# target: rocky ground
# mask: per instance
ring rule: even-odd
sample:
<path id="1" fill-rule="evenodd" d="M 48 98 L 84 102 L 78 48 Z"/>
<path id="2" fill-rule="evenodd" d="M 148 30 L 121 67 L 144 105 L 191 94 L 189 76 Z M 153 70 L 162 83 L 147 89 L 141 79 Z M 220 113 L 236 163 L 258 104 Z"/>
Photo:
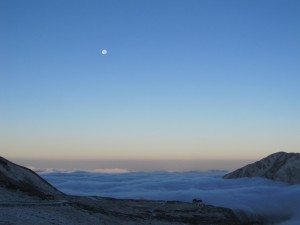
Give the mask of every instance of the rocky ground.
<path id="1" fill-rule="evenodd" d="M 130 225 L 144 225 L 158 224 L 156 225 L 187 224 L 235 225 L 250 224 L 260 224 L 258 223 L 242 223 L 230 209 L 216 207 L 208 205 L 199 205 L 191 203 L 166 201 L 126 200 L 108 198 L 92 197 L 67 196 L 49 199 L 41 199 L 40 197 L 28 195 L 21 191 L 8 189 L 1 186 L 0 191 L 1 195 L 0 200 L 0 224 L 13 224 L 17 225 L 42 224 L 48 225 L 53 224 L 83 224 Z"/>

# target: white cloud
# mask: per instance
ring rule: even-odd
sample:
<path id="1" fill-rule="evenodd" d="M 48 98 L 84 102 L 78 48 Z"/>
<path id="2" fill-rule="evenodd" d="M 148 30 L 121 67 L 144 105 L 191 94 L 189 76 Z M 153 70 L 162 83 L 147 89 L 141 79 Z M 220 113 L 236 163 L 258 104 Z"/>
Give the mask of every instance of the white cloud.
<path id="1" fill-rule="evenodd" d="M 130 172 L 120 169 L 101 170 L 87 171 L 64 171 L 42 172 L 42 176 L 59 189 L 65 193 L 79 195 L 89 195 L 122 198 L 176 200 L 186 201 L 190 202 L 193 198 L 198 198 L 209 204 L 226 207 L 247 212 L 247 216 L 260 215 L 269 219 L 269 221 L 283 221 L 282 225 L 291 225 L 300 224 L 300 185 L 293 185 L 291 186 L 269 180 L 257 178 L 253 179 L 242 179 L 228 180 L 222 179 L 223 172 Z M 118 172 L 112 174 L 111 172 Z"/>

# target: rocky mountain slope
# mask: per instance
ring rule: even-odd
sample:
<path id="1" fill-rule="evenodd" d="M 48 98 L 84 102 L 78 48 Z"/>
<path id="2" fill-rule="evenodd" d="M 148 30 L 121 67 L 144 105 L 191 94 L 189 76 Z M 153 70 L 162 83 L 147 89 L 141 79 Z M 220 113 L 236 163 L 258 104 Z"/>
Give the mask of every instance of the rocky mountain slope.
<path id="1" fill-rule="evenodd" d="M 0 187 L 7 187 L 11 189 L 18 189 L 29 194 L 35 195 L 44 198 L 51 197 L 63 194 L 55 188 L 42 178 L 32 171 L 24 167 L 15 164 L 7 160 L 0 156 Z"/>
<path id="2" fill-rule="evenodd" d="M 209 224 L 214 225 L 245 225 L 262 224 L 249 221 L 241 222 L 232 210 L 220 207 L 216 207 L 204 204 L 200 201 L 195 200 L 193 203 L 171 201 L 126 200 L 96 197 L 85 197 L 64 195 L 29 169 L 14 164 L 3 158 L 0 158 L 0 224 L 12 224 L 16 225 L 20 224 L 24 225 L 29 224 L 61 224 L 66 225 L 70 224 L 74 225 L 78 224 L 121 225 L 163 225 L 190 224 L 205 225 Z"/>
<path id="3" fill-rule="evenodd" d="M 285 182 L 289 184 L 300 184 L 300 153 L 292 153 L 278 152 L 273 154 L 272 154 L 265 158 L 254 163 L 248 165 L 230 173 L 224 176 L 225 179 L 229 179 L 247 177 L 261 177 L 271 179 L 277 181 Z"/>

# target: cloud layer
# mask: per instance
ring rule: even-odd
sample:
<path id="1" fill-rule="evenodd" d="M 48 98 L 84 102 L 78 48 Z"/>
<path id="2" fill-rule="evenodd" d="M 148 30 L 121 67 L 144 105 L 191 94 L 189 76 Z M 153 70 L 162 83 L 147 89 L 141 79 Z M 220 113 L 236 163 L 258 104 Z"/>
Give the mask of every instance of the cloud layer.
<path id="1" fill-rule="evenodd" d="M 293 225 L 300 224 L 300 185 L 295 185 L 289 186 L 285 184 L 259 178 L 249 179 L 248 178 L 231 180 L 222 179 L 224 172 L 213 171 L 209 172 L 128 172 L 118 169 L 114 170 L 121 173 L 102 173 L 106 170 L 94 171 L 90 172 L 86 171 L 39 171 L 42 176 L 52 184 L 62 191 L 68 194 L 101 196 L 106 197 L 143 199 L 162 200 L 178 200 L 190 202 L 194 198 L 201 199 L 208 204 L 226 207 L 245 212 L 247 217 L 260 215 L 266 218 L 271 222 L 276 222 L 283 225 Z"/>

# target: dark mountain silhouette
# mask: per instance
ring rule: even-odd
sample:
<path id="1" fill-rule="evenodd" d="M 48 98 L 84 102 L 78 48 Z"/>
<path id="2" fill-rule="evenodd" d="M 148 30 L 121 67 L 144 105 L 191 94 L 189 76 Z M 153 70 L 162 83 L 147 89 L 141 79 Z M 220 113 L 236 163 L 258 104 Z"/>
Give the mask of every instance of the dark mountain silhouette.
<path id="1" fill-rule="evenodd" d="M 32 195 L 38 196 L 42 198 L 51 198 L 58 195 L 62 195 L 62 193 L 34 172 L 29 169 L 15 164 L 7 160 L 0 156 L 0 186 L 5 187 L 12 189 L 17 189 Z"/>
<path id="2" fill-rule="evenodd" d="M 266 157 L 254 163 L 248 165 L 232 172 L 224 176 L 225 179 L 230 179 L 246 177 L 261 177 L 271 179 L 277 181 L 285 182 L 289 184 L 300 184 L 300 153 L 295 153 L 277 152 Z"/>

